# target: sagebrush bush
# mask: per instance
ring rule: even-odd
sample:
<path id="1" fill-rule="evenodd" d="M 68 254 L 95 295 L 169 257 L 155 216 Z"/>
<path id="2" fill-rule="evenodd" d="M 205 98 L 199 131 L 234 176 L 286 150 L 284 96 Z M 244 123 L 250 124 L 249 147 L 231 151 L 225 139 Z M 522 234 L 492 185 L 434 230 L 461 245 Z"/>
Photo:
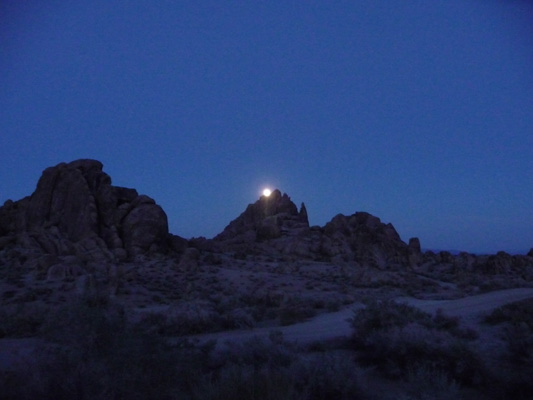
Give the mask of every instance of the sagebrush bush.
<path id="1" fill-rule="evenodd" d="M 329 399 L 348 400 L 365 398 L 365 394 L 361 382 L 360 373 L 355 364 L 353 358 L 345 354 L 333 353 L 324 353 L 317 356 L 300 359 L 292 365 L 291 372 L 293 380 L 299 393 L 301 393 L 304 399 L 317 400 L 325 400 Z"/>
<path id="2" fill-rule="evenodd" d="M 530 329 L 533 330 L 533 299 L 527 299 L 525 300 L 511 303 L 495 309 L 485 318 L 485 322 L 494 325 L 507 322 L 517 324 L 526 323 Z"/>
<path id="3" fill-rule="evenodd" d="M 0 397 L 15 399 L 142 399 L 150 398 L 169 399 L 181 390 L 180 386 L 189 387 L 180 376 L 178 364 L 182 363 L 188 367 L 181 369 L 192 372 L 195 365 L 189 352 L 183 349 L 177 350 L 170 347 L 156 335 L 147 335 L 132 328 L 128 324 L 121 308 L 109 303 L 94 302 L 83 299 L 62 307 L 49 317 L 43 328 L 44 335 L 52 344 L 40 350 L 32 364 L 24 366 L 0 377 L 3 392 Z"/>
<path id="4" fill-rule="evenodd" d="M 334 399 L 343 400 L 364 398 L 356 366 L 352 357 L 335 354 L 326 354 L 312 355 L 299 353 L 295 346 L 285 342 L 278 333 L 274 333 L 268 338 L 255 337 L 244 342 L 231 344 L 215 356 L 211 363 L 218 366 L 215 370 L 202 378 L 194 392 L 194 399 L 274 399 L 323 400 Z"/>
<path id="5" fill-rule="evenodd" d="M 141 317 L 137 325 L 137 328 L 149 333 L 154 333 L 166 336 L 181 336 L 198 334 L 228 330 L 253 327 L 255 323 L 250 311 L 245 309 L 226 309 L 218 311 L 210 303 L 188 302 L 184 302 L 178 305 L 170 307 L 163 312 L 159 311 L 155 312 L 145 312 Z"/>
<path id="6" fill-rule="evenodd" d="M 483 365 L 474 352 L 469 349 L 466 342 L 457 333 L 459 329 L 454 320 L 446 318 L 441 314 L 434 317 L 404 304 L 398 304 L 394 302 L 375 302 L 368 305 L 365 309 L 357 310 L 352 319 L 352 325 L 354 329 L 352 340 L 354 347 L 358 352 L 359 358 L 363 363 L 376 366 L 390 377 L 405 377 L 409 370 L 420 368 L 427 368 L 445 373 L 458 382 L 471 385 L 480 385 L 485 379 Z"/>
<path id="7" fill-rule="evenodd" d="M 316 315 L 316 310 L 312 308 L 312 306 L 307 305 L 303 302 L 298 302 L 289 302 L 280 307 L 279 312 L 279 318 L 281 326 L 286 326 L 305 321 L 306 320 Z"/>
<path id="8" fill-rule="evenodd" d="M 533 398 L 533 382 L 531 378 L 533 375 L 533 300 L 530 299 L 506 305 L 496 309 L 485 318 L 485 322 L 494 325 L 501 325 L 500 331 L 505 347 L 498 361 L 499 370 L 496 374 L 495 381 L 499 384 L 502 397 L 517 399 L 529 399 Z"/>
<path id="9" fill-rule="evenodd" d="M 239 343 L 228 344 L 216 350 L 214 341 L 199 347 L 184 339 L 170 345 L 164 337 L 149 329 L 140 330 L 129 322 L 119 307 L 110 302 L 98 303 L 82 301 L 61 307 L 49 320 L 43 330 L 51 344 L 41 349 L 33 360 L 6 373 L 0 374 L 0 399 L 93 399 L 97 400 L 120 399 L 229 399 L 233 400 L 246 399 L 272 400 L 277 399 L 298 400 L 317 399 L 356 399 L 361 397 L 353 359 L 322 354 L 317 357 L 303 353 L 293 344 L 285 342 L 280 332 L 274 332 L 267 338 L 255 338 Z"/>
<path id="10" fill-rule="evenodd" d="M 407 392 L 404 396 L 398 397 L 398 400 L 461 400 L 460 390 L 459 385 L 444 372 L 423 366 L 409 370 L 406 378 L 407 388 Z"/>
<path id="11" fill-rule="evenodd" d="M 0 307 L 0 338 L 8 337 L 17 338 L 33 336 L 37 334 L 45 321 L 48 314 L 48 307 L 41 304 L 31 303 L 19 304 Z"/>
<path id="12" fill-rule="evenodd" d="M 236 343 L 230 343 L 222 350 L 215 355 L 216 361 L 219 365 L 230 364 L 243 365 L 251 367 L 254 369 L 259 369 L 266 366 L 270 368 L 279 368 L 289 366 L 296 355 L 294 346 L 284 341 L 282 335 L 275 331 L 270 334 L 269 338 L 263 338 L 255 336 L 242 342 Z"/>
<path id="13" fill-rule="evenodd" d="M 382 301 L 384 302 L 371 301 L 366 307 L 355 311 L 351 320 L 352 326 L 356 332 L 355 339 L 363 337 L 372 332 L 382 330 L 386 330 L 392 328 L 402 327 L 412 322 L 416 321 L 420 324 L 427 325 L 431 323 L 431 316 L 413 307 L 404 304 L 400 304 L 393 301 Z"/>
<path id="14" fill-rule="evenodd" d="M 277 370 L 270 368 L 266 368 L 254 369 L 249 366 L 236 364 L 226 366 L 215 374 L 211 374 L 201 379 L 192 394 L 192 399 L 197 400 L 254 400 L 303 399 L 297 392 L 291 379 L 285 370 Z"/>

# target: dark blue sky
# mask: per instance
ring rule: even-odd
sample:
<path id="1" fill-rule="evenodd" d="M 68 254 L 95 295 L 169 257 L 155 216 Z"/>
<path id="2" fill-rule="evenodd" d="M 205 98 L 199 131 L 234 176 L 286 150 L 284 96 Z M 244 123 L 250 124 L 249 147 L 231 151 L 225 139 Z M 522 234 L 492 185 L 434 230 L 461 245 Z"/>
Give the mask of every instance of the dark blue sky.
<path id="1" fill-rule="evenodd" d="M 167 211 L 171 232 L 184 236 L 214 236 L 258 197 L 264 185 L 287 192 L 298 205 L 305 201 L 312 224 L 323 225 L 338 213 L 369 212 L 394 225 L 404 240 L 417 235 L 425 248 L 456 249 L 478 252 L 524 252 L 533 246 L 533 3 L 525 0 L 416 0 L 306 1 L 223 1 L 8 1 L 0 2 L 0 202 L 31 194 L 43 168 L 79 158 L 94 158 L 103 162 L 115 185 L 131 187 L 154 198 Z"/>

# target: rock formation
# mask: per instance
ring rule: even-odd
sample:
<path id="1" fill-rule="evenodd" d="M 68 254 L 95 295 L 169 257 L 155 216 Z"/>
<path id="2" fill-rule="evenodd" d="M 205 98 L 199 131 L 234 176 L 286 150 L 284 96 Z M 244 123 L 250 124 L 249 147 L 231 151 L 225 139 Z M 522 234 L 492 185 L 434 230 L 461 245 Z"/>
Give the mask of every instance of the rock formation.
<path id="1" fill-rule="evenodd" d="M 476 256 L 465 253 L 455 256 L 448 252 L 422 252 L 418 238 L 409 239 L 409 245 L 402 241 L 392 224 L 386 224 L 376 217 L 364 212 L 358 212 L 349 216 L 339 214 L 323 227 L 309 226 L 307 210 L 303 202 L 299 210 L 289 197 L 276 189 L 268 196 L 262 196 L 213 239 L 199 238 L 188 240 L 169 234 L 166 214 L 154 200 L 131 189 L 113 186 L 101 163 L 94 160 L 79 160 L 46 169 L 39 180 L 35 192 L 30 196 L 17 201 L 8 200 L 0 209 L 0 262 L 13 267 L 23 266 L 41 272 L 51 280 L 78 276 L 84 273 L 83 265 L 94 262 L 100 265 L 130 260 L 140 256 L 171 251 L 183 255 L 180 270 L 195 270 L 204 255 L 217 253 L 264 254 L 368 266 L 384 269 L 407 267 L 422 271 L 437 265 L 451 271 L 480 271 L 487 274 L 505 274 L 518 272 L 529 276 L 533 262 L 533 249 L 525 256 L 514 256 L 501 252 L 493 256 Z"/>
<path id="2" fill-rule="evenodd" d="M 283 194 L 277 189 L 272 192 L 270 196 L 261 196 L 259 200 L 254 203 L 249 205 L 244 212 L 227 226 L 224 231 L 215 237 L 214 241 L 218 242 L 237 243 L 250 243 L 272 239 L 279 238 L 285 233 L 291 230 L 305 228 L 309 227 L 307 212 L 303 203 L 299 212 L 295 205 L 287 194 Z"/>
<path id="3" fill-rule="evenodd" d="M 382 223 L 379 218 L 363 212 L 356 213 L 349 217 L 339 214 L 323 227 L 309 227 L 307 211 L 303 202 L 299 211 L 288 195 L 276 190 L 269 197 L 261 196 L 259 200 L 249 205 L 243 213 L 226 227 L 223 232 L 213 239 L 219 251 L 236 251 L 254 253 L 269 252 L 321 260 L 352 262 L 384 268 L 390 264 L 406 264 L 408 255 L 408 247 L 401 239 L 392 225 Z"/>
<path id="4" fill-rule="evenodd" d="M 75 255 L 92 260 L 122 260 L 150 252 L 164 252 L 168 249 L 169 238 L 167 216 L 160 206 L 147 196 L 139 195 L 136 190 L 112 186 L 110 177 L 102 171 L 103 165 L 97 160 L 78 160 L 67 164 L 63 163 L 46 169 L 39 180 L 35 192 L 30 196 L 15 202 L 8 200 L 0 210 L 0 249 L 9 246 L 18 246 L 35 255 L 47 254 L 56 256 Z"/>
<path id="5" fill-rule="evenodd" d="M 408 253 L 409 265 L 411 266 L 415 266 L 421 263 L 423 259 L 422 255 L 421 246 L 419 238 L 413 237 L 415 238 L 410 238 L 408 244 Z"/>
<path id="6" fill-rule="evenodd" d="M 406 264 L 407 246 L 400 238 L 392 224 L 383 224 L 380 219 L 365 212 L 358 212 L 350 216 L 338 215 L 325 225 L 322 247 L 322 252 L 335 259 L 346 261 L 354 261 L 360 264 L 384 268 L 392 264 Z"/>

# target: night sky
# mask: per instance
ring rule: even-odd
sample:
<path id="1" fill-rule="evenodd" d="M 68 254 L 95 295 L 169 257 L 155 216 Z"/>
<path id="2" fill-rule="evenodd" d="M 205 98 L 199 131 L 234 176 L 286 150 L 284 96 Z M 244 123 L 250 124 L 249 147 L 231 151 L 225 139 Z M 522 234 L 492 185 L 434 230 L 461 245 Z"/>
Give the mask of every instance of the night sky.
<path id="1" fill-rule="evenodd" d="M 266 186 L 286 192 L 298 206 L 305 201 L 311 224 L 323 225 L 336 215 L 367 211 L 394 225 L 403 240 L 418 236 L 423 248 L 464 250 L 474 252 L 527 252 L 533 244 L 533 2 L 522 0 L 480 0 L 238 1 L 13 0 L 0 2 L 0 203 L 32 194 L 43 168 L 81 158 L 99 159 L 116 186 L 132 187 L 156 200 L 167 212 L 171 232 L 186 237 L 215 235 L 257 199 Z"/>

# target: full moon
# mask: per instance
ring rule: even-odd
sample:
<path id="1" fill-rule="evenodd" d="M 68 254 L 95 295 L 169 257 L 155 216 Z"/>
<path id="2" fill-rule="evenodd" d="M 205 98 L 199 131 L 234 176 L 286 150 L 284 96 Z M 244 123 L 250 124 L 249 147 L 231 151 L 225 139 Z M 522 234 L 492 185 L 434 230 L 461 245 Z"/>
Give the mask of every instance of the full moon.
<path id="1" fill-rule="evenodd" d="M 265 188 L 262 193 L 263 193 L 264 196 L 269 197 L 271 194 L 272 193 L 270 189 L 266 188 Z"/>

